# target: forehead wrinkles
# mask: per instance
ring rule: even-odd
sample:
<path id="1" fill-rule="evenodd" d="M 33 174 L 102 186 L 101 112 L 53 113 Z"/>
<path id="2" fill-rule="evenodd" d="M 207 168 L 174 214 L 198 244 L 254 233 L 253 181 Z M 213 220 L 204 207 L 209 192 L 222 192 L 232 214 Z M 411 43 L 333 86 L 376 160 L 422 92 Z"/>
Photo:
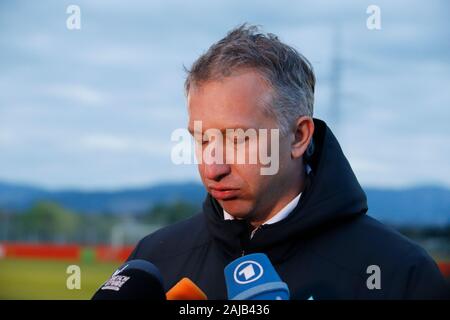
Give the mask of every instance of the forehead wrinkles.
<path id="1" fill-rule="evenodd" d="M 275 91 L 272 86 L 270 80 L 266 79 L 263 74 L 262 74 L 256 70 L 249 69 L 245 69 L 234 73 L 230 76 L 220 78 L 211 80 L 203 81 L 199 83 L 192 83 L 187 94 L 187 107 L 189 116 L 191 116 L 191 109 L 192 105 L 191 100 L 193 94 L 204 94 L 208 84 L 220 84 L 226 81 L 231 81 L 241 75 L 249 74 L 253 75 L 253 86 L 259 86 L 257 95 L 252 95 L 250 96 L 256 100 L 256 107 L 261 109 L 252 111 L 262 111 L 264 116 L 267 116 L 277 121 L 276 113 L 274 112 L 273 105 Z M 217 90 L 217 87 L 213 88 Z"/>

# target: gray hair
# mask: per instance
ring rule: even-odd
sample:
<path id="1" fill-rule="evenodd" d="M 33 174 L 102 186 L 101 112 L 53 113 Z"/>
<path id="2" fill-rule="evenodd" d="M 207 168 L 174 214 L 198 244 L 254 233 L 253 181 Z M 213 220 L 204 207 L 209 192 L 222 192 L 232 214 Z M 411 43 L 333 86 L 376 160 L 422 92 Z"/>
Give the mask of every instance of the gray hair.
<path id="1" fill-rule="evenodd" d="M 232 30 L 222 39 L 210 47 L 207 52 L 202 55 L 195 61 L 190 70 L 186 70 L 188 74 L 185 83 L 185 90 L 187 94 L 192 83 L 199 85 L 203 82 L 219 79 L 230 76 L 238 70 L 247 68 L 255 70 L 266 80 L 273 90 L 270 105 L 266 106 L 266 111 L 275 116 L 279 125 L 281 134 L 287 134 L 300 116 L 313 116 L 315 76 L 310 62 L 302 55 L 293 48 L 283 43 L 273 34 L 269 33 L 265 34 L 260 32 L 258 27 L 244 24 Z"/>

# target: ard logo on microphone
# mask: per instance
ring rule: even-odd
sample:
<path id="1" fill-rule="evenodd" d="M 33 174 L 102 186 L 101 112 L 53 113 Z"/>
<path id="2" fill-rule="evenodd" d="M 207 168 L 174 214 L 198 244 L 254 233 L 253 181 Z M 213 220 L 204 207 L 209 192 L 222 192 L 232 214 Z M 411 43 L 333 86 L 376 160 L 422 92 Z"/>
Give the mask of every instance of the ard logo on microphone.
<path id="1" fill-rule="evenodd" d="M 255 281 L 262 277 L 264 271 L 261 265 L 257 262 L 252 260 L 248 260 L 240 263 L 234 270 L 234 279 L 236 283 L 241 284 L 247 284 Z"/>

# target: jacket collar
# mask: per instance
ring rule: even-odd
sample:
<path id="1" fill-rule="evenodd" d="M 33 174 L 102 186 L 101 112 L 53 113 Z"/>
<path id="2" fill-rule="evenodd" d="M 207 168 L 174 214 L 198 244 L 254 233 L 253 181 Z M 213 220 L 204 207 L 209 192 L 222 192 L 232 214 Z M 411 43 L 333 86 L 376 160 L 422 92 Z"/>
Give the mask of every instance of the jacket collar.
<path id="1" fill-rule="evenodd" d="M 267 254 L 273 263 L 279 262 L 286 258 L 293 246 L 297 245 L 298 241 L 322 232 L 336 224 L 361 215 L 367 213 L 367 201 L 366 196 L 355 176 L 337 141 L 330 128 L 322 121 L 314 118 L 315 128 L 313 138 L 315 145 L 315 151 L 309 161 L 313 173 L 306 176 L 306 186 L 302 193 L 301 200 L 287 218 L 273 224 L 261 226 L 250 241 L 251 226 L 244 220 L 223 220 L 223 210 L 215 199 L 208 194 L 203 205 L 203 211 L 206 216 L 208 228 L 213 237 L 231 257 L 235 258 L 243 253 L 262 252 Z"/>

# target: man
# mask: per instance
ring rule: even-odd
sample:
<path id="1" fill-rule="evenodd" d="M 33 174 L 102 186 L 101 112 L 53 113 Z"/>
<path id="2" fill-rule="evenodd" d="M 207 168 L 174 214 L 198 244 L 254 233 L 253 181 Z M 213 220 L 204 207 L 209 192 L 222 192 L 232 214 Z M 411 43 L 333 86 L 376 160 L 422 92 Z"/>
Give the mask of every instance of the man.
<path id="1" fill-rule="evenodd" d="M 191 218 L 153 233 L 140 241 L 129 259 L 145 259 L 156 265 L 161 271 L 167 290 L 184 277 L 190 278 L 206 293 L 209 299 L 227 299 L 223 269 L 227 264 L 243 255 L 260 252 L 267 255 L 282 279 L 288 285 L 292 299 L 379 299 L 442 298 L 446 292 L 446 283 L 436 265 L 423 249 L 393 230 L 366 215 L 368 209 L 366 196 L 357 180 L 334 135 L 322 120 L 312 119 L 315 79 L 310 63 L 295 50 L 279 41 L 274 35 L 259 33 L 257 28 L 244 25 L 233 30 L 198 59 L 188 73 L 186 88 L 189 118 L 189 130 L 196 137 L 202 160 L 198 165 L 200 176 L 208 194 L 203 205 L 203 211 Z M 205 134 L 211 128 L 223 133 L 230 129 L 255 130 L 266 129 L 279 136 L 275 143 L 267 142 L 268 149 L 276 153 L 278 162 L 276 174 L 262 174 L 262 169 L 268 164 L 229 161 L 228 153 L 245 143 L 245 155 L 250 156 L 253 152 L 245 136 L 219 152 L 222 142 Z M 214 144 L 217 149 L 212 153 L 202 152 Z M 202 132 L 196 132 L 196 122 L 201 124 Z M 208 161 L 208 153 L 211 158 L 220 154 L 216 161 Z"/>

